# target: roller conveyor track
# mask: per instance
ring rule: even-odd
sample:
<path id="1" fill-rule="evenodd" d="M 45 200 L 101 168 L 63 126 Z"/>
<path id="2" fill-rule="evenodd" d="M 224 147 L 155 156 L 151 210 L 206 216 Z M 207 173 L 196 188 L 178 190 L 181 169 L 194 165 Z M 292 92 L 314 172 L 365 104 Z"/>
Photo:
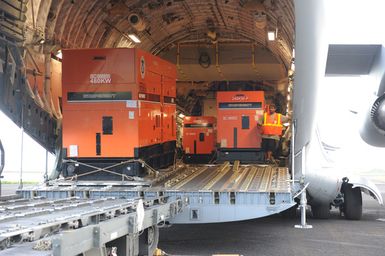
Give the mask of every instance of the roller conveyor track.
<path id="1" fill-rule="evenodd" d="M 101 251 L 105 250 L 106 244 L 122 236 L 127 236 L 127 244 L 120 247 L 130 246 L 132 248 L 139 245 L 139 234 L 144 230 L 170 218 L 181 212 L 184 205 L 180 199 L 171 200 L 166 197 L 160 197 L 145 200 L 132 197 L 128 199 L 112 197 L 86 198 L 76 197 L 54 198 L 47 199 L 40 196 L 39 197 L 0 201 L 0 255 L 77 255 L 90 252 L 95 249 Z M 133 250 L 130 255 L 136 255 Z"/>
<path id="2" fill-rule="evenodd" d="M 73 197 L 69 198 L 53 200 L 39 197 L 20 202 L 4 201 L 0 207 L 0 237 L 5 237 L 9 238 L 33 241 L 60 229 L 76 228 L 80 226 L 88 225 L 94 222 L 96 217 L 100 220 L 100 218 L 111 218 L 118 214 L 127 213 L 130 209 L 134 210 L 136 205 L 134 199 L 116 199 L 112 197 L 108 198 L 90 199 L 82 199 Z"/>

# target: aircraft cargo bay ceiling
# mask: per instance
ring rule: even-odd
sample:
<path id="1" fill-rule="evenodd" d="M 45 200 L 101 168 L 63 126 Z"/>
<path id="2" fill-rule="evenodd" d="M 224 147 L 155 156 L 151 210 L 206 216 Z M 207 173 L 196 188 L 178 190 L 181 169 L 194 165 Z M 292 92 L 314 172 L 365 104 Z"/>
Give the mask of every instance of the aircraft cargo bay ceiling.
<path id="1" fill-rule="evenodd" d="M 138 47 L 165 58 L 179 65 L 179 80 L 197 81 L 244 80 L 279 80 L 285 77 L 290 64 L 293 45 L 294 25 L 294 5 L 292 0 L 213 0 L 209 1 L 169 0 L 128 1 L 120 0 L 103 1 L 99 0 L 62 0 L 44 1 L 34 0 L 29 2 L 27 14 L 27 24 L 35 33 L 40 33 L 48 47 L 53 46 L 60 48 L 133 47 Z M 268 41 L 268 31 L 276 35 L 276 40 Z M 141 42 L 136 44 L 128 35 L 136 35 Z"/>
<path id="2" fill-rule="evenodd" d="M 294 0 L 112 0 L 2 0 L 0 4 L 2 49 L 2 59 L 7 59 L 4 43 L 14 42 L 20 53 L 20 58 L 13 56 L 14 62 L 25 67 L 19 71 L 26 74 L 26 94 L 16 96 L 18 91 L 4 84 L 4 95 L 12 95 L 11 99 L 2 99 L 2 110 L 20 125 L 22 118 L 22 109 L 29 114 L 30 121 L 24 120 L 42 144 L 46 144 L 55 125 L 53 124 L 49 131 L 35 128 L 34 123 L 52 119 L 53 123 L 61 118 L 60 107 L 61 90 L 56 84 L 60 84 L 60 64 L 52 60 L 59 50 L 67 48 L 97 48 L 138 47 L 177 64 L 179 92 L 188 94 L 191 87 L 216 90 L 224 85 L 229 89 L 233 89 L 231 82 L 247 84 L 255 89 L 264 89 L 272 95 L 279 92 L 285 99 L 289 82 L 288 76 L 292 71 L 294 35 Z M 12 102 L 12 97 L 24 98 L 22 106 L 16 99 Z M 193 106 L 182 106 L 188 109 Z M 8 46 L 10 53 L 13 48 Z"/>

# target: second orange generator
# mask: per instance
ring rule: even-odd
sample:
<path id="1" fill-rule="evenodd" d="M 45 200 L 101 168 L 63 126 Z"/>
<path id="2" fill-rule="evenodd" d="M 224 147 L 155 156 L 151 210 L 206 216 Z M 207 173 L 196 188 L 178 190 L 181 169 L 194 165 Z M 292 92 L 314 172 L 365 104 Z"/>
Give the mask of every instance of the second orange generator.
<path id="1" fill-rule="evenodd" d="M 263 162 L 263 153 L 261 147 L 261 132 L 258 123 L 259 119 L 263 116 L 264 102 L 264 91 L 217 91 L 217 160 L 218 162 L 238 160 L 245 163 L 250 162 Z"/>
<path id="2" fill-rule="evenodd" d="M 183 142 L 184 162 L 189 163 L 208 163 L 213 157 L 215 152 L 216 134 L 216 121 L 215 117 L 209 116 L 185 116 L 183 122 Z"/>

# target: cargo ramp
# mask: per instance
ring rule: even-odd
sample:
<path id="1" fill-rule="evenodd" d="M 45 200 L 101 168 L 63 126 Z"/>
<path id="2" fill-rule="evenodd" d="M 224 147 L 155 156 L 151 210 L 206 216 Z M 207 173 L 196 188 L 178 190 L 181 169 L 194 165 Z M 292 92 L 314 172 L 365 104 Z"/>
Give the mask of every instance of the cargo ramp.
<path id="1" fill-rule="evenodd" d="M 232 166 L 229 162 L 218 165 L 191 165 L 179 164 L 166 170 L 159 171 L 156 176 L 143 178 L 137 177 L 130 181 L 91 181 L 68 179 L 51 181 L 46 184 L 24 188 L 17 191 L 19 198 L 13 199 L 3 199 L 0 203 L 0 255 L 77 255 L 82 253 L 86 255 L 108 255 L 114 248 L 125 255 L 150 255 L 155 250 L 158 237 L 158 227 L 172 223 L 209 223 L 235 221 L 258 218 L 278 213 L 287 209 L 295 204 L 291 190 L 290 176 L 287 168 L 268 165 L 242 165 L 236 160 Z"/>
<path id="2" fill-rule="evenodd" d="M 268 165 L 242 165 L 236 160 L 232 166 L 228 161 L 220 165 L 190 165 L 180 164 L 167 170 L 160 171 L 156 177 L 144 178 L 138 178 L 132 181 L 113 181 L 109 182 L 103 181 L 77 181 L 71 180 L 55 181 L 48 185 L 25 189 L 19 191 L 23 198 L 42 196 L 48 198 L 65 198 L 71 196 L 76 196 L 80 198 L 102 198 L 106 197 L 125 198 L 145 198 L 150 199 L 160 197 L 166 197 L 172 200 L 183 199 L 188 201 L 188 205 L 182 213 L 168 221 L 175 223 L 209 223 L 235 221 L 258 218 L 278 213 L 287 209 L 295 204 L 292 195 L 290 179 L 290 175 L 287 168 Z"/>

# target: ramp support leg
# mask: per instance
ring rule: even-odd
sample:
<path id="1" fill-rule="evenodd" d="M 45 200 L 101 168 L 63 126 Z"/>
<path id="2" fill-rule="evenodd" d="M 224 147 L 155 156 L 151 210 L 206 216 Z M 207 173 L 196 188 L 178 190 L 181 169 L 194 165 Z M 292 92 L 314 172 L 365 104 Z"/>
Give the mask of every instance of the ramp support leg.
<path id="1" fill-rule="evenodd" d="M 306 222 L 306 210 L 307 206 L 306 191 L 306 187 L 308 186 L 304 186 L 303 190 L 302 188 L 300 203 L 301 220 L 301 224 L 299 225 L 295 225 L 295 228 L 307 229 L 311 229 L 312 227 L 312 225 L 308 225 Z M 303 178 L 301 178 L 301 181 L 303 185 Z"/>

